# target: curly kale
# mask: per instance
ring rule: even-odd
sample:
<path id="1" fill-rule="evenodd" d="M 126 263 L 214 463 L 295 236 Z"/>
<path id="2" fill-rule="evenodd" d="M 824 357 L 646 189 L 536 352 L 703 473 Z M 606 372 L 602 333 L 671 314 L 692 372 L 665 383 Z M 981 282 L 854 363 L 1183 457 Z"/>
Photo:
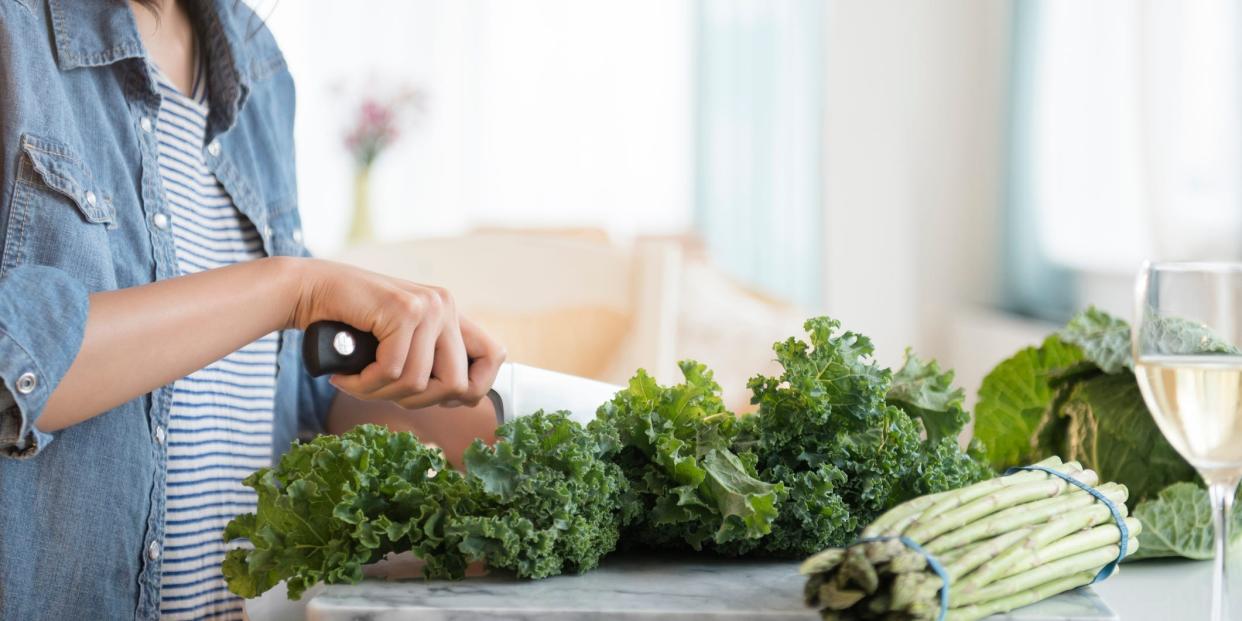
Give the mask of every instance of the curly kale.
<path id="1" fill-rule="evenodd" d="M 962 486 L 990 475 L 986 463 L 958 447 L 957 438 L 968 417 L 950 373 L 910 355 L 895 374 L 872 362 L 872 342 L 825 317 L 808 320 L 809 342 L 791 338 L 773 346 L 784 373 L 749 381 L 759 412 L 739 419 L 725 407 L 711 373 L 702 363 L 682 362 L 683 382 L 663 387 L 641 369 L 585 429 L 562 413 L 537 412 L 500 427 L 493 447 L 477 441 L 464 453 L 465 473 L 449 469 L 440 451 L 424 446 L 413 436 L 366 424 L 340 436 L 324 436 L 292 448 L 275 467 L 258 470 L 244 481 L 258 493 L 258 512 L 239 516 L 226 527 L 225 540 L 247 539 L 253 547 L 230 550 L 222 568 L 232 592 L 252 598 L 285 579 L 291 599 L 316 582 L 357 582 L 364 566 L 391 552 L 411 551 L 425 562 L 424 576 L 459 579 L 473 560 L 527 579 L 592 569 L 622 541 L 635 546 L 705 550 L 726 554 L 805 555 L 845 543 L 883 511 L 909 498 Z"/>
<path id="2" fill-rule="evenodd" d="M 467 475 L 448 468 L 441 452 L 423 445 L 409 432 L 394 433 L 376 425 L 363 425 L 340 436 L 323 436 L 293 447 L 274 468 L 259 469 L 244 481 L 259 494 L 257 513 L 241 515 L 226 526 L 225 540 L 248 539 L 253 547 L 230 550 L 222 567 L 231 592 L 253 598 L 285 579 L 292 600 L 314 583 L 354 583 L 362 579 L 362 566 L 393 552 L 411 551 L 424 562 L 424 575 L 430 578 L 461 578 L 469 561 L 480 560 L 495 568 L 510 569 L 520 577 L 539 578 L 567 571 L 587 571 L 616 546 L 620 524 L 619 500 L 626 483 L 619 467 L 607 460 L 617 439 L 589 433 L 562 413 L 536 413 L 499 427 L 495 448 L 476 443 L 466 451 Z"/>
<path id="3" fill-rule="evenodd" d="M 304 589 L 318 582 L 356 582 L 362 578 L 362 565 L 377 561 L 389 551 L 408 549 L 411 535 L 415 533 L 419 552 L 439 560 L 446 549 L 443 523 L 467 490 L 458 473 L 445 470 L 446 463 L 440 451 L 423 446 L 409 433 L 391 433 L 385 428 L 367 424 L 341 436 L 321 436 L 306 444 L 295 445 L 274 468 L 261 468 L 243 481 L 258 494 L 257 513 L 241 515 L 227 524 L 224 540 L 248 539 L 254 548 L 229 550 L 222 567 L 230 590 L 243 597 L 254 597 L 286 579 L 290 598 L 297 599 Z M 428 566 L 432 574 L 455 575 L 464 572 L 465 562 L 460 557 Z"/>
<path id="4" fill-rule="evenodd" d="M 495 447 L 477 441 L 465 451 L 464 461 L 472 495 L 481 506 L 474 514 L 457 517 L 448 529 L 460 543 L 458 547 L 472 559 L 485 560 L 490 567 L 512 570 L 519 578 L 540 578 L 568 571 L 580 573 L 596 567 L 602 557 L 616 547 L 620 526 L 619 498 L 627 485 L 620 467 L 607 459 L 618 443 L 615 435 L 586 433 L 579 424 L 566 418 L 564 413 L 544 414 L 540 411 L 499 428 Z"/>
<path id="5" fill-rule="evenodd" d="M 622 446 L 617 458 L 630 483 L 629 502 L 624 502 L 627 537 L 637 544 L 655 547 L 684 545 L 699 551 L 706 544 L 719 544 L 756 539 L 768 533 L 777 514 L 776 506 L 785 493 L 784 485 L 767 483 L 756 476 L 754 456 L 742 458 L 730 449 L 736 433 L 736 417 L 723 406 L 718 385 L 704 365 L 687 360 L 680 365 L 685 381 L 673 386 L 661 386 L 642 369 L 630 380 L 629 385 L 601 408 L 589 428 L 596 433 L 616 434 Z"/>
<path id="6" fill-rule="evenodd" d="M 925 364 L 908 354 L 905 366 L 895 374 L 872 361 L 873 346 L 869 338 L 853 332 L 838 333 L 839 322 L 822 316 L 805 322 L 810 343 L 791 338 L 773 346 L 784 373 L 777 377 L 756 376 L 749 383 L 759 413 L 743 419 L 738 448 L 756 453 L 760 480 L 783 483 L 789 492 L 770 534 L 761 544 L 762 553 L 784 556 L 804 555 L 849 542 L 858 530 L 888 508 L 915 496 L 959 487 L 990 475 L 986 465 L 958 448 L 957 437 L 968 417 L 961 405 L 962 391 L 951 389 L 951 374 L 941 373 L 935 363 Z"/>

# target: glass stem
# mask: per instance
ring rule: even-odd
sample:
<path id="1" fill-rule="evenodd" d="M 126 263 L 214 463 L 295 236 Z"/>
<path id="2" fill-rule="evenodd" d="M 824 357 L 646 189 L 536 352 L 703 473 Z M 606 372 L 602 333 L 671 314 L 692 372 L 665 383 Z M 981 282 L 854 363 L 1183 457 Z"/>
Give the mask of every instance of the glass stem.
<path id="1" fill-rule="evenodd" d="M 1228 601 L 1227 559 L 1226 555 L 1229 539 L 1230 516 L 1238 482 L 1236 478 L 1228 481 L 1209 483 L 1209 491 L 1213 512 L 1214 534 L 1214 552 L 1213 593 L 1211 619 L 1215 621 L 1229 621 Z"/>

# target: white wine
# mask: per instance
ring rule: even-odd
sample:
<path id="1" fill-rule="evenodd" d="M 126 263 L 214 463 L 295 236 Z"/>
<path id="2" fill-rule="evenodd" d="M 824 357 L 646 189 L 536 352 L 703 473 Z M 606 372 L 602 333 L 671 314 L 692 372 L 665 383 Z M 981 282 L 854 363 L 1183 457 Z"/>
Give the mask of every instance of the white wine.
<path id="1" fill-rule="evenodd" d="M 1158 426 L 1167 440 L 1188 461 L 1207 476 L 1210 471 L 1237 471 L 1242 468 L 1242 356 L 1153 356 L 1140 359 L 1136 367 L 1136 374 L 1140 388 Z"/>

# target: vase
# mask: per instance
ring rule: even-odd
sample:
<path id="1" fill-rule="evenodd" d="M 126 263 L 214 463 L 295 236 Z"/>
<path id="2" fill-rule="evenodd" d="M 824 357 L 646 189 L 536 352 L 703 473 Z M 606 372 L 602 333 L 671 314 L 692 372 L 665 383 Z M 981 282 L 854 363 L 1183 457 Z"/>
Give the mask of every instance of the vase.
<path id="1" fill-rule="evenodd" d="M 371 240 L 373 235 L 369 201 L 369 180 L 370 166 L 361 166 L 356 169 L 354 177 L 354 200 L 352 217 L 347 240 L 348 244 L 355 245 Z"/>

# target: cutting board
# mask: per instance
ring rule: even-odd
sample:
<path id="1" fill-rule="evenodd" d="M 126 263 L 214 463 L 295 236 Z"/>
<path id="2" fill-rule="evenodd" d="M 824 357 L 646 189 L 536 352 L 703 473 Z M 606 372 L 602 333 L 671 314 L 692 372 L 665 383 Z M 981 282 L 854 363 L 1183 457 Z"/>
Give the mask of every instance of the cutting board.
<path id="1" fill-rule="evenodd" d="M 518 581 L 503 575 L 474 575 L 460 581 L 426 581 L 418 577 L 419 562 L 406 554 L 368 568 L 371 577 L 356 585 L 333 585 L 316 589 L 306 605 L 305 618 L 311 621 L 396 621 L 508 619 L 550 621 L 621 619 L 636 620 L 675 619 L 680 621 L 757 619 L 767 621 L 818 621 L 818 613 L 802 606 L 801 593 L 804 580 L 797 572 L 797 562 L 696 557 L 618 555 L 607 559 L 601 567 L 584 575 L 560 576 L 537 581 Z M 1089 588 L 1082 588 L 993 619 L 1009 619 L 1025 621 L 1117 621 L 1117 615 Z"/>

